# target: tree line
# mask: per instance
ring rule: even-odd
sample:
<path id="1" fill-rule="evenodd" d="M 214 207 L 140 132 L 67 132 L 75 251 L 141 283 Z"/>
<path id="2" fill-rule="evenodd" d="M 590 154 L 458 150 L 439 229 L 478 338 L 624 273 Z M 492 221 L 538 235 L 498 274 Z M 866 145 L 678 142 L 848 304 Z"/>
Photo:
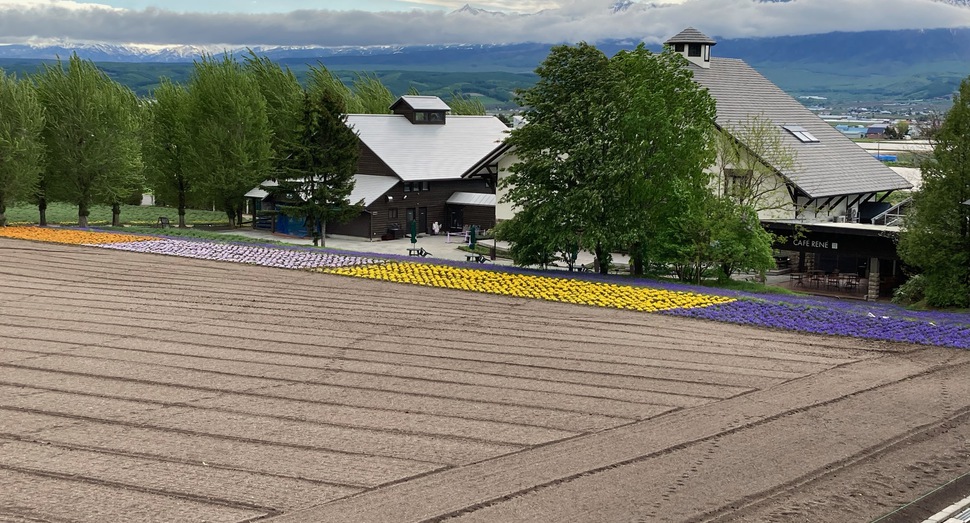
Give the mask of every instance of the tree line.
<path id="1" fill-rule="evenodd" d="M 154 192 L 157 202 L 178 208 L 180 228 L 185 226 L 185 209 L 216 207 L 225 211 L 231 224 L 241 225 L 245 192 L 270 178 L 281 182 L 275 190 L 288 205 L 284 210 L 305 219 L 315 238 L 325 238 L 325 222 L 354 216 L 358 208 L 345 201 L 353 187 L 358 147 L 355 133 L 344 122 L 347 113 L 387 113 L 395 97 L 374 75 L 358 74 L 349 87 L 322 65 L 311 67 L 304 84 L 288 69 L 252 52 L 241 61 L 230 55 L 200 57 L 185 85 L 165 79 L 149 98 L 137 98 L 130 89 L 112 80 L 92 62 L 72 56 L 65 62 L 46 64 L 36 73 L 20 78 L 0 71 L 0 227 L 6 223 L 6 208 L 17 201 L 37 204 L 40 225 L 46 225 L 45 211 L 48 201 L 68 202 L 78 207 L 78 226 L 86 226 L 91 205 L 105 204 L 113 206 L 113 225 L 120 225 L 121 203 L 138 200 L 145 189 Z M 454 92 L 450 102 L 454 114 L 484 114 L 484 107 L 475 99 Z"/>

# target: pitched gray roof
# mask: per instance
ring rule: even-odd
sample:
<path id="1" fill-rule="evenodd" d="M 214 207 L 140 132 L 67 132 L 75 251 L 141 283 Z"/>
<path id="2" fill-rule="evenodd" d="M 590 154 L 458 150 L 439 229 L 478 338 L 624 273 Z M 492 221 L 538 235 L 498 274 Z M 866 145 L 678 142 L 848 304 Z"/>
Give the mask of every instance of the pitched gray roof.
<path id="1" fill-rule="evenodd" d="M 365 207 L 370 205 L 400 181 L 395 178 L 387 176 L 382 176 L 355 174 L 355 185 L 347 200 L 353 205 L 362 200 Z M 273 180 L 268 180 L 246 193 L 244 197 L 262 199 L 266 198 L 269 194 L 266 188 L 278 187 L 279 183 Z"/>
<path id="2" fill-rule="evenodd" d="M 664 44 L 687 43 L 699 43 L 703 44 L 716 45 L 716 41 L 700 32 L 700 31 L 692 27 L 688 27 L 676 35 L 667 40 Z"/>
<path id="3" fill-rule="evenodd" d="M 347 122 L 358 134 L 360 140 L 404 181 L 423 181 L 459 179 L 478 164 L 485 157 L 501 146 L 507 135 L 508 128 L 498 118 L 491 116 L 449 116 L 445 125 L 428 125 L 412 124 L 404 115 L 348 115 Z"/>
<path id="4" fill-rule="evenodd" d="M 782 174 L 811 198 L 857 194 L 911 188 L 911 184 L 802 105 L 741 60 L 724 58 L 712 58 L 709 70 L 691 64 L 691 69 L 698 84 L 708 89 L 717 104 L 717 124 L 728 132 L 749 118 L 759 116 L 773 122 L 786 146 L 790 146 L 796 155 L 795 166 Z M 818 139 L 819 143 L 804 143 L 781 126 L 800 126 Z"/>

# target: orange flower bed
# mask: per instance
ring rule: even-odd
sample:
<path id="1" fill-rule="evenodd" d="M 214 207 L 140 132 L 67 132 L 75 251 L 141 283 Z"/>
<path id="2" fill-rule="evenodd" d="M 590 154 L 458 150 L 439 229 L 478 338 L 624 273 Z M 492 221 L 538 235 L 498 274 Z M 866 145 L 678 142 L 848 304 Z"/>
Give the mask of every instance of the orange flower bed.
<path id="1" fill-rule="evenodd" d="M 64 244 L 103 244 L 159 240 L 155 237 L 83 230 L 40 227 L 0 227 L 0 237 L 4 237 Z"/>

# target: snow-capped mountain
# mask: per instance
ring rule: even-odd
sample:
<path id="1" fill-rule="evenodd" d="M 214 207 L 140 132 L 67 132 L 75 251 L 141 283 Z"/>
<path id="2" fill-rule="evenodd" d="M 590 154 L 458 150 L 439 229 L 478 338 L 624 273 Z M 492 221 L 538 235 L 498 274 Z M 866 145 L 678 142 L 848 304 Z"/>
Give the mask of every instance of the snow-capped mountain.
<path id="1" fill-rule="evenodd" d="M 489 16 L 507 16 L 506 13 L 495 11 L 491 11 L 473 7 L 466 3 L 464 6 L 450 13 L 452 15 L 467 15 L 478 16 L 482 15 Z"/>
<path id="2" fill-rule="evenodd" d="M 18 44 L 0 45 L 0 59 L 34 59 L 41 60 L 66 59 L 76 52 L 80 58 L 99 62 L 131 62 L 178 63 L 191 62 L 199 58 L 204 54 L 214 55 L 226 52 L 239 56 L 248 54 L 248 48 L 217 46 L 152 46 L 97 44 L 78 44 L 62 43 L 55 45 L 22 45 Z M 477 46 L 442 46 L 370 46 L 348 47 L 296 46 L 283 46 L 253 47 L 252 50 L 259 55 L 277 59 L 323 58 L 335 56 L 367 56 L 393 54 L 409 49 L 439 50 L 450 48 L 479 47 Z"/>
<path id="3" fill-rule="evenodd" d="M 610 6 L 610 11 L 615 14 L 626 11 L 632 6 L 636 3 L 631 0 L 618 0 Z"/>

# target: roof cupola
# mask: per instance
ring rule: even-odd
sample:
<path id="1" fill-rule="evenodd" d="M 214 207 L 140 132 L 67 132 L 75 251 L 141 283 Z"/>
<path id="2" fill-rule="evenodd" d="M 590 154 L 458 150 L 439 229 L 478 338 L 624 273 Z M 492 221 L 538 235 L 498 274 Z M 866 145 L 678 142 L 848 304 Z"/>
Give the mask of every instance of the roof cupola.
<path id="1" fill-rule="evenodd" d="M 711 59 L 711 49 L 717 42 L 694 28 L 689 27 L 667 40 L 664 44 L 673 48 L 673 50 L 686 58 L 692 63 L 703 68 L 709 68 Z"/>

